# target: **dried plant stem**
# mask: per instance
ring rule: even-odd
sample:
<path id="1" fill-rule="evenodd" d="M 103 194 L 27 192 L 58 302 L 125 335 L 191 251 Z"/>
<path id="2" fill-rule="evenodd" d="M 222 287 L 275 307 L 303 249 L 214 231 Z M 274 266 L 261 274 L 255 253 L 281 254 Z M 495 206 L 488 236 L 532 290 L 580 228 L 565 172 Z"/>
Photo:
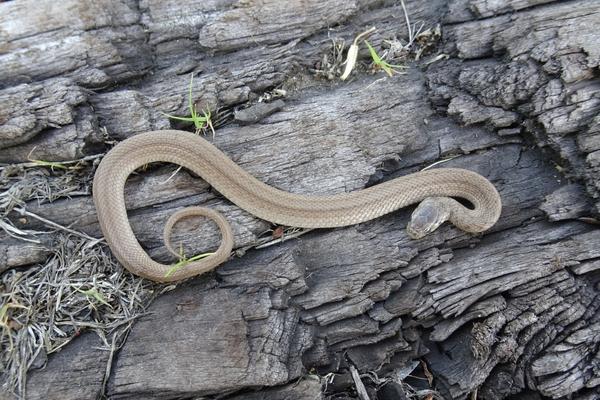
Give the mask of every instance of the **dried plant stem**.
<path id="1" fill-rule="evenodd" d="M 106 154 L 103 153 L 101 154 L 97 154 L 88 156 L 78 159 L 63 161 L 57 162 L 58 164 L 65 165 L 71 165 L 83 162 L 95 160 L 101 158 Z M 11 168 L 27 168 L 40 167 L 39 162 L 35 162 L 31 161 L 33 162 L 29 162 L 13 164 L 0 166 L 0 171 L 10 167 Z"/>
<path id="2" fill-rule="evenodd" d="M 87 240 L 91 241 L 95 244 L 105 240 L 102 238 L 95 238 L 88 235 L 84 233 L 61 225 L 38 215 L 34 213 L 28 211 L 21 207 L 15 207 L 15 211 L 22 215 L 31 217 L 43 223 L 48 226 L 59 229 L 66 232 L 73 234 Z"/>

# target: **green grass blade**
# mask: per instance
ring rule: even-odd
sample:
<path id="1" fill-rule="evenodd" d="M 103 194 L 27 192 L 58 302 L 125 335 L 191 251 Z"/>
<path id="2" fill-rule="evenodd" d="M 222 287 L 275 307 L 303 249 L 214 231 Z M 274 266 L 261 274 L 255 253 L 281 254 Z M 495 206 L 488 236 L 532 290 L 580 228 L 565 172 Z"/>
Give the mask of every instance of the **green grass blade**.
<path id="1" fill-rule="evenodd" d="M 383 63 L 379 65 L 388 75 L 388 76 L 392 77 L 394 72 L 392 68 L 387 63 Z"/>
<path id="2" fill-rule="evenodd" d="M 205 253 L 199 254 L 188 259 L 184 257 L 170 268 L 164 276 L 167 278 L 180 269 L 186 266 L 190 263 L 212 255 L 215 253 L 209 252 L 209 253 Z"/>
<path id="3" fill-rule="evenodd" d="M 370 44 L 369 42 L 365 40 L 365 44 L 366 44 L 369 50 L 371 56 L 375 64 L 380 65 L 382 62 L 382 60 L 375 50 Z"/>
<path id="4" fill-rule="evenodd" d="M 190 115 L 189 117 L 181 117 L 168 114 L 164 113 L 160 113 L 168 118 L 180 121 L 190 122 L 193 123 L 196 129 L 196 133 L 199 133 L 207 125 L 213 129 L 210 121 L 211 115 L 210 110 L 207 112 L 203 112 L 203 116 L 200 116 L 195 107 L 193 101 L 193 72 L 190 76 L 190 83 L 188 93 L 188 104 Z"/>
<path id="5" fill-rule="evenodd" d="M 174 116 L 166 113 L 162 113 L 161 111 L 161 114 L 171 119 L 172 119 L 189 122 L 193 122 L 193 119 L 189 117 L 182 117 Z"/>

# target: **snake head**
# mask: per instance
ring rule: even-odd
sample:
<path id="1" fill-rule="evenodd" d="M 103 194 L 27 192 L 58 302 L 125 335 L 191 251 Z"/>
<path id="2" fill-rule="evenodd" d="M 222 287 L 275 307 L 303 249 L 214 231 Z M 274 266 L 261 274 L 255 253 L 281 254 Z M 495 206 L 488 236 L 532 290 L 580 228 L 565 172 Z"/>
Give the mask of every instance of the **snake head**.
<path id="1" fill-rule="evenodd" d="M 450 218 L 450 209 L 447 202 L 448 198 L 433 197 L 431 198 L 427 198 L 421 202 L 411 215 L 411 219 L 406 229 L 409 236 L 413 239 L 419 239 L 436 230 L 439 226 Z"/>

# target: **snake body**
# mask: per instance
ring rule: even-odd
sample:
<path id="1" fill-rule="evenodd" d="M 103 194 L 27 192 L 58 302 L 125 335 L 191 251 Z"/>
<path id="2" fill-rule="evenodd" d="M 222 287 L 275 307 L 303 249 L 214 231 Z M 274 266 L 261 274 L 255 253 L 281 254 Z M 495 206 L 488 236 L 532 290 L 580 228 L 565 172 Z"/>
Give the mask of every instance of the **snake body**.
<path id="1" fill-rule="evenodd" d="M 498 220 L 501 209 L 500 195 L 487 179 L 471 171 L 451 168 L 422 171 L 398 178 L 358 191 L 326 196 L 310 196 L 285 192 L 261 182 L 245 171 L 209 142 L 189 132 L 170 130 L 163 130 L 138 134 L 119 143 L 104 157 L 95 174 L 93 185 L 93 197 L 100 225 L 109 246 L 116 257 L 130 271 L 146 278 L 161 282 L 181 280 L 211 270 L 229 258 L 233 245 L 233 234 L 225 218 L 215 211 L 198 207 L 181 210 L 168 219 L 164 233 L 166 246 L 173 252 L 169 243 L 171 227 L 180 219 L 192 215 L 204 215 L 214 220 L 221 231 L 222 239 L 220 247 L 212 256 L 193 262 L 167 276 L 170 266 L 154 261 L 139 244 L 128 221 L 124 198 L 124 189 L 127 178 L 135 169 L 152 162 L 160 161 L 178 164 L 200 176 L 225 197 L 241 208 L 260 218 L 276 224 L 306 228 L 328 228 L 346 226 L 367 221 L 415 203 L 423 201 L 414 214 L 408 228 L 410 236 L 417 238 L 433 230 L 447 219 L 464 231 L 476 233 L 487 230 Z M 468 208 L 450 197 L 459 197 L 468 200 L 474 208 Z"/>

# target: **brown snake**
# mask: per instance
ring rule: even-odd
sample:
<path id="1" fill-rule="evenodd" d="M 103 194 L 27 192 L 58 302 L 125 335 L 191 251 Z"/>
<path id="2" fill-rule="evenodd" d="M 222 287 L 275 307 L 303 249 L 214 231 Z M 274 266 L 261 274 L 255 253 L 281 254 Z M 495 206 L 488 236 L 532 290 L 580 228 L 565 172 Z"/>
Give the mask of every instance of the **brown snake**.
<path id="1" fill-rule="evenodd" d="M 221 231 L 222 239 L 221 245 L 213 255 L 198 261 L 191 262 L 167 277 L 167 272 L 172 266 L 153 261 L 136 239 L 128 220 L 124 197 L 124 189 L 127 178 L 137 168 L 155 161 L 170 162 L 183 166 L 201 177 L 224 196 L 241 208 L 260 218 L 276 224 L 305 228 L 331 228 L 361 223 L 421 201 L 414 213 L 407 229 L 410 237 L 419 238 L 431 232 L 447 220 L 464 231 L 476 233 L 489 229 L 498 220 L 501 209 L 500 195 L 487 179 L 471 171 L 451 168 L 422 171 L 388 181 L 359 191 L 328 196 L 310 196 L 289 193 L 264 184 L 245 171 L 209 142 L 189 132 L 168 130 L 138 134 L 118 144 L 104 157 L 95 174 L 93 185 L 93 196 L 101 228 L 109 246 L 119 261 L 132 272 L 146 278 L 162 282 L 180 280 L 209 271 L 228 259 L 233 247 L 233 234 L 225 218 L 216 211 L 199 207 L 192 207 L 178 211 L 168 219 L 164 232 L 165 244 L 171 252 L 177 254 L 170 245 L 170 230 L 179 219 L 192 215 L 202 215 L 214 220 Z M 473 209 L 468 208 L 450 197 L 461 197 L 472 203 Z"/>

